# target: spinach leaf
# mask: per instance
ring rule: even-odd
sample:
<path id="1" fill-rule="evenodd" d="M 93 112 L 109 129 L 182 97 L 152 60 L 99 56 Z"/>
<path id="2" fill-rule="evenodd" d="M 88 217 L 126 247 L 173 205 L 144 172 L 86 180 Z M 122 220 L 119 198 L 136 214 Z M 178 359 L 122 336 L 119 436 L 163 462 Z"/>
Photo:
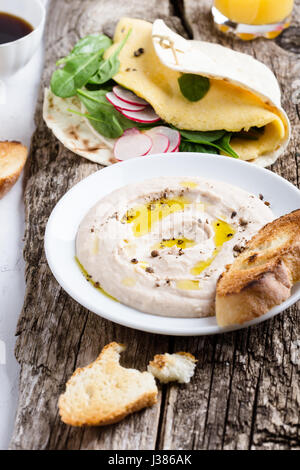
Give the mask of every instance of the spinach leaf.
<path id="1" fill-rule="evenodd" d="M 196 152 L 217 154 L 221 151 L 234 158 L 239 158 L 238 154 L 236 153 L 230 145 L 231 133 L 227 133 L 229 134 L 224 135 L 221 139 L 214 142 L 210 142 L 196 143 L 184 140 L 181 141 L 180 148 L 181 151 L 192 152 Z"/>
<path id="2" fill-rule="evenodd" d="M 95 91 L 81 90 L 80 89 L 76 91 L 79 98 L 88 112 L 88 115 L 85 115 L 97 132 L 106 137 L 111 138 L 115 138 L 120 137 L 125 129 L 133 127 L 136 127 L 136 123 L 128 119 L 115 109 L 114 106 L 109 103 L 105 96 L 107 92 L 106 90 L 99 90 Z"/>
<path id="3" fill-rule="evenodd" d="M 86 36 L 78 41 L 78 42 L 73 49 L 71 53 L 73 54 L 84 53 L 89 53 L 96 52 L 101 49 L 107 50 L 112 44 L 112 40 L 107 36 L 102 34 L 100 35 L 90 35 Z"/>
<path id="4" fill-rule="evenodd" d="M 181 141 L 180 146 L 180 151 L 183 152 L 195 152 L 204 153 L 219 154 L 218 149 L 215 148 L 207 145 L 207 146 L 186 141 Z"/>
<path id="5" fill-rule="evenodd" d="M 79 99 L 84 106 L 85 109 L 92 115 L 96 117 L 99 114 L 105 113 L 110 115 L 113 111 L 112 105 L 108 101 L 105 97 L 105 90 L 99 90 L 91 92 L 84 89 L 77 89 L 77 95 Z"/>
<path id="6" fill-rule="evenodd" d="M 96 52 L 103 48 L 103 52 L 104 51 L 111 46 L 112 42 L 110 38 L 105 35 L 88 35 L 78 41 L 69 55 L 57 61 L 56 65 L 58 66 L 64 64 L 70 60 L 72 60 L 76 55 L 83 54 L 88 54 Z"/>
<path id="7" fill-rule="evenodd" d="M 224 152 L 230 156 L 234 158 L 239 158 L 239 156 L 233 149 L 230 145 L 230 142 L 232 135 L 231 133 L 228 133 L 224 135 L 219 141 L 215 142 L 215 144 L 219 150 L 223 151 Z"/>
<path id="8" fill-rule="evenodd" d="M 194 143 L 202 146 L 214 148 L 219 150 L 234 158 L 240 158 L 230 145 L 230 140 L 232 136 L 232 133 L 222 130 L 204 132 L 198 131 L 185 131 L 179 130 L 183 138 L 183 142 Z"/>
<path id="9" fill-rule="evenodd" d="M 118 56 L 121 50 L 125 44 L 131 32 L 130 29 L 126 36 L 112 55 L 107 59 L 102 61 L 96 73 L 89 79 L 88 84 L 97 84 L 99 85 L 104 83 L 111 79 L 115 75 L 119 72 L 120 62 Z"/>
<path id="10" fill-rule="evenodd" d="M 85 88 L 89 91 L 93 91 L 104 90 L 107 92 L 112 91 L 113 87 L 117 84 L 116 83 L 113 79 L 109 80 L 103 84 L 98 85 L 98 84 L 87 83 L 85 86 Z"/>
<path id="11" fill-rule="evenodd" d="M 226 131 L 224 130 L 210 131 L 203 132 L 205 131 L 191 131 L 175 129 L 179 131 L 183 138 L 191 142 L 203 144 L 205 144 L 208 142 L 213 142 L 218 140 L 223 137 L 226 133 Z"/>
<path id="12" fill-rule="evenodd" d="M 93 114 L 89 113 L 86 116 L 89 120 L 92 125 L 97 132 L 105 137 L 112 138 L 116 138 L 120 137 L 123 133 L 123 129 L 118 120 L 116 116 L 112 114 L 108 116 L 108 113 L 104 111 L 98 110 L 97 114 Z"/>
<path id="13" fill-rule="evenodd" d="M 181 135 L 183 138 L 184 146 L 189 143 L 194 144 L 205 146 L 205 151 L 209 153 L 208 148 L 214 148 L 225 153 L 234 158 L 239 158 L 238 154 L 234 151 L 230 144 L 231 138 L 237 138 L 249 140 L 258 140 L 264 132 L 264 128 L 251 127 L 249 131 L 231 132 L 223 130 L 203 132 L 199 131 L 189 131 L 176 129 L 181 133 Z M 192 150 L 192 149 L 197 147 L 190 146 L 191 150 L 186 150 L 184 151 L 204 151 L 199 147 L 200 150 Z"/>
<path id="14" fill-rule="evenodd" d="M 51 80 L 51 91 L 57 96 L 64 98 L 70 97 L 76 95 L 77 89 L 85 85 L 91 76 L 95 73 L 99 66 L 103 52 L 103 48 L 101 50 L 91 54 L 79 54 L 68 61 L 63 69 L 57 69 L 53 74 Z"/>
<path id="15" fill-rule="evenodd" d="M 97 118 L 89 113 L 80 112 L 70 109 L 66 109 L 71 113 L 87 118 L 93 126 L 98 132 L 104 136 L 109 137 L 109 138 L 115 136 L 116 138 L 121 136 L 123 134 L 123 130 L 113 115 L 109 121 L 104 113 L 98 112 Z"/>
<path id="16" fill-rule="evenodd" d="M 178 80 L 178 82 L 182 95 L 190 101 L 194 102 L 198 101 L 204 97 L 208 91 L 210 87 L 210 82 L 208 78 L 200 75 L 192 74 L 188 73 L 182 75 Z"/>

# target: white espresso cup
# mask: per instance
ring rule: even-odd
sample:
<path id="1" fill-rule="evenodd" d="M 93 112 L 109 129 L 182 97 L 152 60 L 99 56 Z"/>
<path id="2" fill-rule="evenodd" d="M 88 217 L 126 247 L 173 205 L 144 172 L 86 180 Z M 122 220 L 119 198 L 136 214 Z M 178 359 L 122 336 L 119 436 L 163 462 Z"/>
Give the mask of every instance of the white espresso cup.
<path id="1" fill-rule="evenodd" d="M 0 0 L 0 12 L 10 14 L 21 18 L 25 20 L 33 27 L 33 31 L 27 35 L 21 38 L 11 42 L 0 44 L 0 78 L 3 78 L 11 76 L 28 63 L 37 49 L 42 37 L 44 28 L 46 12 L 41 0 Z"/>

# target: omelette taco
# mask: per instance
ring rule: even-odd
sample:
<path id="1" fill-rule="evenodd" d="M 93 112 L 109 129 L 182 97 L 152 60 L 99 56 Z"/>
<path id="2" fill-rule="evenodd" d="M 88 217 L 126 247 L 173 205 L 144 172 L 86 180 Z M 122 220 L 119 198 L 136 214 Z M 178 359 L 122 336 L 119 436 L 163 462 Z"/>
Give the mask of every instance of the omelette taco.
<path id="1" fill-rule="evenodd" d="M 271 165 L 284 151 L 290 138 L 290 126 L 288 118 L 280 103 L 280 88 L 274 75 L 268 67 L 251 57 L 216 44 L 185 39 L 168 28 L 162 20 L 156 20 L 153 25 L 143 20 L 122 18 L 117 25 L 113 41 L 104 35 L 90 35 L 80 40 L 68 56 L 58 61 L 58 68 L 52 76 L 50 89 L 45 90 L 44 119 L 57 137 L 67 148 L 86 158 L 105 165 L 137 156 L 156 153 L 181 151 L 215 153 L 249 161 L 261 166 Z"/>

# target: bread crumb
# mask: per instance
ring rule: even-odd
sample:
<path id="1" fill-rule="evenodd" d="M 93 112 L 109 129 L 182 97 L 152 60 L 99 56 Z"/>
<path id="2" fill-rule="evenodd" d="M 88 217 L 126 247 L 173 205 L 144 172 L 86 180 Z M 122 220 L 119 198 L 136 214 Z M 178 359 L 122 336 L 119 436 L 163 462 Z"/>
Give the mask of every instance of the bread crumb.
<path id="1" fill-rule="evenodd" d="M 178 352 L 173 354 L 165 353 L 166 354 L 155 355 L 154 359 L 149 364 L 147 370 L 152 374 L 162 383 L 167 383 L 172 381 L 176 381 L 180 383 L 189 383 L 191 378 L 194 374 L 196 363 L 197 362 L 195 358 L 192 354 L 185 352 Z"/>

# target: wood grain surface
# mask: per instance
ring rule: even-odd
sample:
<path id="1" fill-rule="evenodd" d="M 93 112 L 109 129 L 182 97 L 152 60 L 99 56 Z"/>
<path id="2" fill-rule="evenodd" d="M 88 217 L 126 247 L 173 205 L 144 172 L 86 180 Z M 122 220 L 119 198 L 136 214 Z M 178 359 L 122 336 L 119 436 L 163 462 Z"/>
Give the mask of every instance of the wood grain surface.
<path id="1" fill-rule="evenodd" d="M 102 31 L 111 35 L 119 18 L 125 16 L 144 18 L 151 21 L 159 17 L 165 19 L 172 28 L 187 36 L 216 42 L 250 54 L 270 66 L 279 80 L 283 94 L 283 105 L 289 116 L 293 129 L 293 136 L 287 152 L 271 169 L 299 187 L 300 143 L 300 82 L 298 78 L 300 70 L 300 0 L 296 1 L 292 27 L 275 41 L 260 40 L 245 42 L 221 34 L 214 29 L 210 13 L 211 2 L 207 0 L 133 0 L 126 2 L 119 0 L 50 0 L 46 33 L 46 55 L 40 95 L 35 118 L 37 127 L 33 138 L 26 173 L 25 193 L 26 223 L 24 256 L 26 263 L 26 296 L 17 328 L 16 356 L 21 366 L 19 400 L 11 449 L 280 449 L 300 449 L 299 407 L 300 403 L 299 371 L 300 327 L 299 305 L 258 326 L 237 332 L 210 337 L 180 338 L 141 333 L 104 320 L 80 306 L 65 293 L 55 280 L 47 266 L 43 246 L 45 225 L 54 206 L 66 191 L 79 181 L 101 167 L 73 154 L 61 145 L 43 123 L 41 107 L 43 87 L 48 84 L 56 59 L 66 54 L 79 37 L 91 32 Z M 94 360 L 103 346 L 113 340 L 129 344 L 123 359 L 124 365 L 145 370 L 147 364 L 154 354 L 168 351 L 187 350 L 199 358 L 195 376 L 188 386 L 172 385 L 160 387 L 159 399 L 156 406 L 132 415 L 119 424 L 102 428 L 76 429 L 62 424 L 58 416 L 57 401 L 66 381 L 75 369 Z"/>

